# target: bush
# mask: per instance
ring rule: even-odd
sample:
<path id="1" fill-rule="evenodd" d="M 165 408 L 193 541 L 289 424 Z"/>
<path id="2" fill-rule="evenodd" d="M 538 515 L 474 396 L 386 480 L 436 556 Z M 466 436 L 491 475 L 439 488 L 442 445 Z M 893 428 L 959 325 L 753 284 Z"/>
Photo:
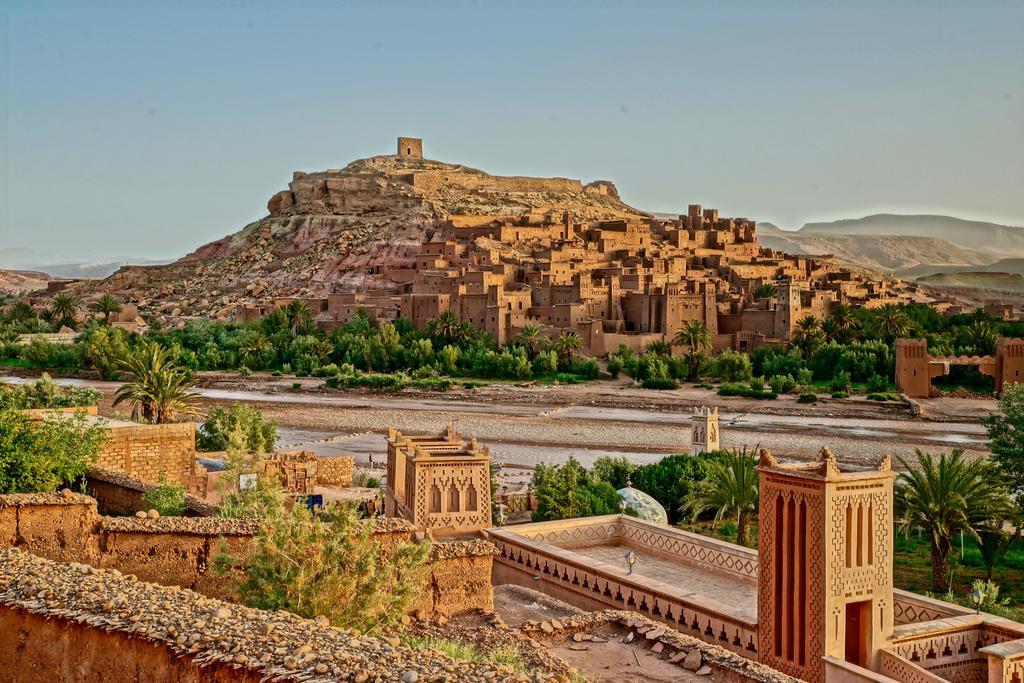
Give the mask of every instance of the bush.
<path id="1" fill-rule="evenodd" d="M 264 520 L 245 557 L 237 558 L 229 556 L 226 542 L 222 542 L 216 563 L 222 573 L 235 568 L 243 576 L 234 589 L 241 603 L 264 610 L 283 610 L 308 618 L 324 615 L 335 626 L 368 633 L 397 623 L 421 593 L 429 544 L 412 545 L 404 544 L 385 553 L 373 536 L 373 521 L 361 519 L 355 506 L 334 506 L 315 516 L 300 504 L 288 510 L 275 509 Z"/>
<path id="2" fill-rule="evenodd" d="M 872 392 L 867 395 L 868 400 L 879 401 L 900 401 L 901 399 L 898 394 L 887 392 Z"/>
<path id="3" fill-rule="evenodd" d="M 238 368 L 238 372 L 239 376 L 244 377 L 248 377 L 252 375 L 252 370 L 247 367 L 243 366 Z"/>
<path id="4" fill-rule="evenodd" d="M 610 355 L 607 362 L 607 369 L 612 378 L 617 378 L 624 366 L 622 359 L 616 355 Z"/>
<path id="5" fill-rule="evenodd" d="M 835 399 L 844 399 L 849 398 L 849 394 L 846 392 L 834 392 L 830 395 Z"/>
<path id="6" fill-rule="evenodd" d="M 755 389 L 750 386 L 736 382 L 721 384 L 718 389 L 718 395 L 723 396 L 734 396 L 759 399 L 776 399 L 778 395 L 773 391 Z"/>
<path id="7" fill-rule="evenodd" d="M 330 377 L 338 374 L 339 370 L 338 366 L 332 362 L 318 367 L 313 370 L 312 375 L 315 377 Z"/>
<path id="8" fill-rule="evenodd" d="M 808 368 L 801 368 L 796 375 L 796 380 L 799 385 L 804 385 L 804 386 L 812 384 L 813 380 L 813 372 Z"/>
<path id="9" fill-rule="evenodd" d="M 448 378 L 432 377 L 412 381 L 411 386 L 421 389 L 433 391 L 445 392 L 451 389 L 457 382 Z"/>
<path id="10" fill-rule="evenodd" d="M 834 394 L 839 393 L 843 393 L 847 394 L 850 392 L 851 382 L 849 373 L 845 372 L 838 372 L 829 383 L 829 391 Z"/>
<path id="11" fill-rule="evenodd" d="M 147 509 L 154 509 L 162 516 L 182 516 L 186 509 L 186 487 L 180 483 L 167 480 L 162 473 L 159 478 L 159 485 L 143 494 L 142 501 Z"/>
<path id="12" fill-rule="evenodd" d="M 735 538 L 737 531 L 737 525 L 732 521 L 730 520 L 723 523 L 720 528 L 720 532 L 723 537 L 729 539 Z"/>
<path id="13" fill-rule="evenodd" d="M 716 453 L 692 456 L 688 454 L 676 454 L 665 457 L 656 463 L 640 466 L 632 471 L 630 478 L 635 487 L 653 497 L 667 510 L 670 523 L 676 523 L 682 519 L 679 509 L 680 502 L 692 489 L 695 484 L 706 477 L 706 464 L 720 456 Z"/>
<path id="14" fill-rule="evenodd" d="M 607 481 L 600 481 L 593 477 L 571 454 L 564 465 L 550 465 L 542 463 L 535 468 L 531 486 L 539 504 L 532 516 L 533 521 L 542 521 L 611 514 L 616 514 L 620 512 L 619 504 L 620 498 L 615 489 Z"/>
<path id="15" fill-rule="evenodd" d="M 33 409 L 42 409 L 96 406 L 102 396 L 99 391 L 89 387 L 70 386 L 62 388 L 51 380 L 46 373 L 37 381 L 19 385 L 8 386 L 0 384 L 0 408 Z"/>
<path id="16" fill-rule="evenodd" d="M 797 402 L 800 403 L 816 403 L 817 399 L 817 395 L 812 392 L 804 392 L 799 395 Z"/>
<path id="17" fill-rule="evenodd" d="M 235 438 L 237 446 L 243 450 L 263 453 L 274 451 L 277 438 L 277 423 L 265 420 L 260 412 L 250 406 L 236 403 L 227 408 L 215 407 L 210 411 L 206 420 L 199 428 L 196 435 L 197 448 L 202 451 L 227 451 L 231 445 L 232 436 Z"/>
<path id="18" fill-rule="evenodd" d="M 886 379 L 879 375 L 872 375 L 866 380 L 865 387 L 867 392 L 872 394 L 883 393 L 887 392 L 888 388 L 888 383 Z"/>
<path id="19" fill-rule="evenodd" d="M 53 492 L 61 484 L 70 484 L 82 476 L 98 456 L 106 439 L 106 428 L 101 424 L 87 424 L 84 415 L 63 416 L 41 422 L 33 422 L 17 408 L 0 408 L 0 494 L 15 493 Z"/>
<path id="20" fill-rule="evenodd" d="M 763 377 L 752 377 L 749 382 L 750 389 L 755 392 L 761 392 L 765 390 L 766 383 Z"/>
<path id="21" fill-rule="evenodd" d="M 660 379 L 648 378 L 641 383 L 644 388 L 656 390 L 666 390 L 677 389 L 679 385 L 674 379 Z"/>
<path id="22" fill-rule="evenodd" d="M 727 349 L 717 356 L 712 363 L 709 371 L 711 375 L 724 382 L 737 382 L 749 380 L 752 376 L 752 364 L 750 358 L 745 354 L 733 350 Z"/>
<path id="23" fill-rule="evenodd" d="M 769 381 L 772 391 L 778 394 L 791 393 L 796 390 L 797 384 L 796 380 L 790 375 L 776 375 L 771 377 Z"/>

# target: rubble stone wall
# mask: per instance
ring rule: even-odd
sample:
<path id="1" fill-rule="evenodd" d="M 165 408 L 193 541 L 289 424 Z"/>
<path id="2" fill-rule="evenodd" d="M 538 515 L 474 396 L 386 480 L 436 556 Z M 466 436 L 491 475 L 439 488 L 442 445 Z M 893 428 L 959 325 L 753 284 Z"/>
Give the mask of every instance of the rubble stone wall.
<path id="1" fill-rule="evenodd" d="M 352 456 L 321 457 L 317 457 L 317 483 L 321 486 L 346 488 L 352 485 L 354 466 L 354 461 Z"/>
<path id="2" fill-rule="evenodd" d="M 167 517 L 149 520 L 133 517 L 105 517 L 98 515 L 96 500 L 76 493 L 66 498 L 57 494 L 0 495 L 0 547 L 16 547 L 38 556 L 62 562 L 78 562 L 137 576 L 139 580 L 191 589 L 211 597 L 226 598 L 230 594 L 232 577 L 218 574 L 212 566 L 224 542 L 230 555 L 240 557 L 258 530 L 258 521 L 200 517 Z M 435 543 L 429 561 L 429 573 L 414 610 L 449 616 L 477 609 L 492 609 L 493 601 L 491 582 L 492 558 L 497 549 L 484 540 Z M 406 520 L 385 518 L 376 520 L 374 539 L 378 541 L 385 556 L 411 540 L 414 529 Z"/>

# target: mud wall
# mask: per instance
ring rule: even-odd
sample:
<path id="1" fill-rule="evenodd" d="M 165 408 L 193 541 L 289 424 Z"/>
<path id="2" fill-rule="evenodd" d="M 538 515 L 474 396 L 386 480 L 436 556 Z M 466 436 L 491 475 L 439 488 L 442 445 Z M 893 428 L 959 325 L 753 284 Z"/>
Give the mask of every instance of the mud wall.
<path id="1" fill-rule="evenodd" d="M 218 574 L 211 566 L 224 543 L 232 556 L 241 556 L 258 529 L 258 522 L 210 517 L 142 519 L 133 517 L 103 517 L 98 514 L 95 499 L 75 493 L 66 498 L 57 494 L 0 495 L 0 547 L 16 547 L 38 556 L 62 562 L 79 562 L 136 576 L 139 580 L 191 589 L 212 597 L 227 598 L 231 590 L 231 577 Z M 414 609 L 448 616 L 477 609 L 491 609 L 493 602 L 491 583 L 492 556 L 497 551 L 489 542 L 479 540 L 437 543 L 432 547 L 426 584 Z M 408 521 L 399 519 L 377 519 L 374 536 L 386 556 L 413 539 L 414 528 Z"/>
<path id="2" fill-rule="evenodd" d="M 352 456 L 337 456 L 335 457 L 317 457 L 317 464 L 316 474 L 318 486 L 339 487 L 343 488 L 352 486 L 354 463 Z"/>
<path id="3" fill-rule="evenodd" d="M 106 683 L 208 683 L 258 683 L 263 677 L 258 672 L 217 663 L 202 668 L 191 655 L 175 655 L 166 645 L 145 640 L 124 632 L 101 630 L 60 617 L 36 615 L 17 607 L 5 605 L 0 607 L 0 680 L 12 683 L 36 683 L 40 680 L 73 683 L 84 681 L 102 681 Z"/>

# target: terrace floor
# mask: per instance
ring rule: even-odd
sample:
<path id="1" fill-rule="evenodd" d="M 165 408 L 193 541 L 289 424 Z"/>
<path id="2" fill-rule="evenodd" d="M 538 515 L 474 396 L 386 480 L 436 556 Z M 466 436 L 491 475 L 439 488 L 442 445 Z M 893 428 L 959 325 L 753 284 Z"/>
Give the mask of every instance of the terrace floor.
<path id="1" fill-rule="evenodd" d="M 712 599 L 727 606 L 739 617 L 756 621 L 757 611 L 757 586 L 722 574 L 692 566 L 646 551 L 619 544 L 602 544 L 572 549 L 572 552 L 589 557 L 614 566 L 626 568 L 625 555 L 630 548 L 638 555 L 633 570 L 634 574 L 667 584 L 691 593 Z"/>

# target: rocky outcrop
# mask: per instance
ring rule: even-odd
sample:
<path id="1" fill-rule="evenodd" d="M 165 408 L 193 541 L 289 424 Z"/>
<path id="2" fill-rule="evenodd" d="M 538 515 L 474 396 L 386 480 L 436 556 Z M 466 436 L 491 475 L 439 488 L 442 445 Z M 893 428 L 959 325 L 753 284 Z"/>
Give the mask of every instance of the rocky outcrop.
<path id="1" fill-rule="evenodd" d="M 180 316 L 224 317 L 232 306 L 279 297 L 324 295 L 333 289 L 343 291 L 394 286 L 386 271 L 411 266 L 422 242 L 437 233 L 449 215 L 468 214 L 504 216 L 542 212 L 567 213 L 578 221 L 638 217 L 646 215 L 622 202 L 613 184 L 603 179 L 586 185 L 575 179 L 492 175 L 460 165 L 409 157 L 381 156 L 352 162 L 346 168 L 313 173 L 296 172 L 287 188 L 275 193 L 267 203 L 268 215 L 233 234 L 208 243 L 174 263 L 165 266 L 125 267 L 102 282 L 81 284 L 83 292 L 114 291 L 139 304 L 145 313 L 170 316 L 176 308 Z"/>

